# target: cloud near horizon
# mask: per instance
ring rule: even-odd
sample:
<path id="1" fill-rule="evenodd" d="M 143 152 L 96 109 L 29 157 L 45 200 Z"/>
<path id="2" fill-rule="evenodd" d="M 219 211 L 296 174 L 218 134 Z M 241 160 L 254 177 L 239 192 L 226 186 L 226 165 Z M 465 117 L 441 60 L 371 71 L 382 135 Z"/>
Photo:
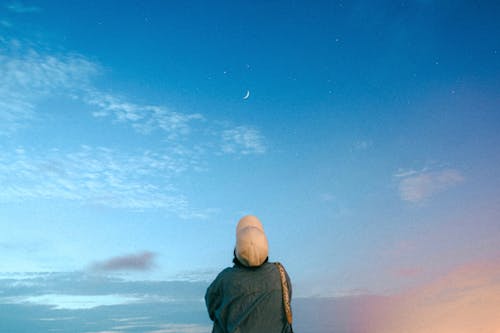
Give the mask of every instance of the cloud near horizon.
<path id="1" fill-rule="evenodd" d="M 399 332 L 416 333 L 471 333 L 475 332 L 494 333 L 500 333 L 500 318 L 497 313 L 500 308 L 500 256 L 490 261 L 473 262 L 462 265 L 434 280 L 421 286 L 387 298 L 373 309 L 370 315 L 365 318 L 371 327 L 370 331 L 374 333 L 395 333 Z"/>
<path id="2" fill-rule="evenodd" d="M 94 271 L 103 272 L 126 271 L 146 271 L 151 270 L 154 266 L 154 261 L 156 254 L 148 251 L 144 251 L 139 253 L 120 256 L 110 258 L 104 261 L 94 263 L 90 268 Z"/>
<path id="3" fill-rule="evenodd" d="M 207 282 L 167 281 L 132 281 L 117 277 L 112 277 L 106 274 L 90 274 L 84 271 L 75 272 L 15 274 L 0 276 L 0 330 L 8 332 L 41 332 L 58 331 L 83 333 L 92 332 L 111 332 L 142 333 L 165 332 L 206 333 L 210 332 L 209 321 L 202 298 L 207 286 Z M 134 266 L 124 258 L 111 262 L 113 258 L 107 261 L 110 266 Z"/>
<path id="4" fill-rule="evenodd" d="M 387 318 L 386 323 L 375 332 L 440 333 L 470 333 L 474 332 L 495 333 L 500 333 L 500 316 L 497 315 L 500 308 L 500 257 L 490 262 L 475 262 L 460 266 L 438 279 L 428 284 L 397 296 L 390 300 L 385 310 Z"/>
<path id="5" fill-rule="evenodd" d="M 388 296 L 374 295 L 367 296 L 361 295 L 326 298 L 294 298 L 292 302 L 296 332 L 322 333 L 326 332 L 353 333 L 499 333 L 500 323 L 498 312 L 500 304 L 500 255 L 490 260 L 471 262 L 457 267 L 420 286 Z M 197 317 L 191 324 L 204 326 L 208 333 L 208 319 L 202 298 L 209 282 L 165 281 L 131 281 L 99 275 L 74 272 L 65 274 L 50 273 L 17 277 L 7 276 L 0 280 L 4 294 L 0 296 L 0 303 L 12 307 L 32 320 L 34 310 L 49 307 L 49 313 L 45 310 L 37 315 L 43 318 L 49 316 L 65 318 L 68 314 L 59 309 L 71 310 L 74 317 L 85 318 L 111 307 L 115 317 L 99 318 L 106 321 L 101 324 L 103 330 L 114 330 L 119 325 L 127 332 L 136 332 L 124 328 L 131 317 L 149 316 L 144 320 L 135 320 L 137 327 L 154 327 L 159 330 L 178 332 L 172 327 L 162 327 L 170 311 L 185 311 L 187 318 Z M 111 269 L 119 267 L 141 266 L 145 256 L 140 254 L 112 258 L 98 263 Z M 49 321 L 47 325 L 56 325 L 58 321 Z M 0 313 L 0 320 L 9 315 Z M 54 294 L 46 294 L 48 289 Z M 141 332 L 150 332 L 145 328 Z"/>
<path id="6" fill-rule="evenodd" d="M 322 332 L 377 333 L 482 333 L 500 333 L 500 317 L 497 312 L 500 307 L 500 256 L 489 261 L 480 261 L 464 264 L 423 285 L 388 296 L 366 295 L 312 299 L 298 299 L 294 301 L 295 322 L 297 331 L 318 333 Z"/>

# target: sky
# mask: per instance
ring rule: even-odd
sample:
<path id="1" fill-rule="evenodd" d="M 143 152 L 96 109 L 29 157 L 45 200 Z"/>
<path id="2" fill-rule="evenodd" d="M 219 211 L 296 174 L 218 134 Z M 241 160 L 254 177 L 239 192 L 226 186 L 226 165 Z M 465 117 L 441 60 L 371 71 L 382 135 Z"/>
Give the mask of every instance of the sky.
<path id="1" fill-rule="evenodd" d="M 270 244 L 270 260 L 283 262 L 292 280 L 297 328 L 320 333 L 334 328 L 339 332 L 429 332 L 500 332 L 500 325 L 491 310 L 499 306 L 498 291 L 500 279 L 500 171 L 500 5 L 494 1 L 264 1 L 103 1 L 0 1 L 0 308 L 0 322 L 11 332 L 209 332 L 211 326 L 202 301 L 207 284 L 224 268 L 231 265 L 237 220 L 248 213 L 260 217 Z M 450 317 L 437 326 L 434 312 Z M 317 320 L 322 310 L 332 312 Z M 381 323 L 372 318 L 392 318 Z"/>

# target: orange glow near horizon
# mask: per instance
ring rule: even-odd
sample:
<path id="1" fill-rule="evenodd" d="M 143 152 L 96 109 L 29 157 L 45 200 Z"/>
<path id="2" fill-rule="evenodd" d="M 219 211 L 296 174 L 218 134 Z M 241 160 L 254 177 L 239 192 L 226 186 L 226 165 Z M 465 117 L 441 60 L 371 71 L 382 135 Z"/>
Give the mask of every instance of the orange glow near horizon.
<path id="1" fill-rule="evenodd" d="M 492 262 L 471 263 L 463 266 L 430 283 L 406 292 L 389 297 L 380 304 L 371 304 L 364 318 L 362 331 L 376 333 L 500 333 L 500 259 Z"/>

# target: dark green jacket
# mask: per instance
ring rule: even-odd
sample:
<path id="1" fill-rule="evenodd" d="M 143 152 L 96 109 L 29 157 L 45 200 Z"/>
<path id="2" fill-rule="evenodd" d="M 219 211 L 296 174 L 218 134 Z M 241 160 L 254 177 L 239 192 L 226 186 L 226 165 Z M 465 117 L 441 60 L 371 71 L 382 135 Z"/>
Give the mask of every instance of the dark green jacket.
<path id="1" fill-rule="evenodd" d="M 221 272 L 208 288 L 205 296 L 205 300 L 210 319 L 214 322 L 212 333 L 287 333 L 291 332 L 285 316 L 282 295 L 280 275 L 276 265 L 267 262 L 256 268 L 250 268 L 236 264 L 232 267 L 226 269 Z M 291 284 L 287 274 L 290 298 L 291 300 Z"/>

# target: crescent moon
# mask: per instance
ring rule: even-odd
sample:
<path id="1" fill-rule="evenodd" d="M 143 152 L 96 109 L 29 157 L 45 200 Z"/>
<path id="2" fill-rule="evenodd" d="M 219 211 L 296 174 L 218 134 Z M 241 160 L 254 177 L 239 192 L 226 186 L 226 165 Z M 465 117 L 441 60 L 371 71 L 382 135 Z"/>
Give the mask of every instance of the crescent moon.
<path id="1" fill-rule="evenodd" d="M 248 89 L 244 97 L 243 98 L 244 100 L 248 99 L 250 95 L 250 91 Z"/>

